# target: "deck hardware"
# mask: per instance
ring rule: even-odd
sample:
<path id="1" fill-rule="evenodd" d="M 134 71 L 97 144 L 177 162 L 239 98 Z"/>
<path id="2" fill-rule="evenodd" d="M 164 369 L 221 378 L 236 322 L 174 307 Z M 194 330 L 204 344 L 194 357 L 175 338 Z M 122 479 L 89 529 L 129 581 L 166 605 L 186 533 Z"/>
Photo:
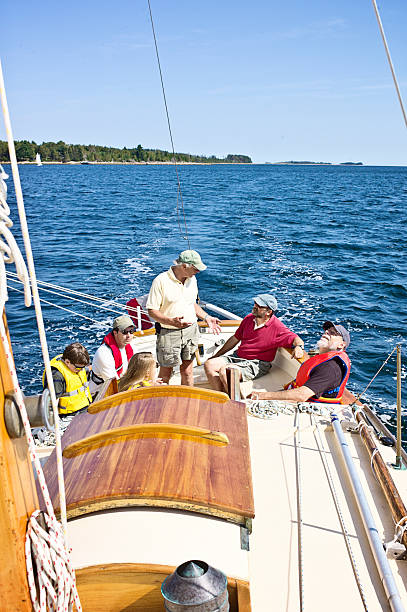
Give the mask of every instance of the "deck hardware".
<path id="1" fill-rule="evenodd" d="M 15 397 L 13 393 L 10 393 L 5 396 L 4 409 L 4 416 L 5 424 L 9 437 L 13 439 L 23 437 L 25 432 L 17 402 Z"/>
<path id="2" fill-rule="evenodd" d="M 399 470 L 405 470 L 406 468 L 402 460 L 401 455 L 401 442 L 402 444 L 401 435 L 401 347 L 399 343 L 397 346 L 397 432 L 396 455 L 396 460 L 392 467 Z"/>
<path id="3" fill-rule="evenodd" d="M 50 401 L 45 402 L 43 398 L 44 394 L 26 397 L 24 397 L 24 403 L 30 424 L 32 428 L 46 426 L 49 431 L 54 431 L 53 426 L 53 413 Z M 19 438 L 24 436 L 24 429 L 17 402 L 14 393 L 10 392 L 5 397 L 4 411 L 6 427 L 10 438 Z"/>
<path id="4" fill-rule="evenodd" d="M 84 438 L 65 447 L 62 454 L 66 458 L 71 458 L 83 453 L 88 452 L 105 444 L 109 444 L 122 441 L 126 438 L 156 437 L 171 438 L 181 436 L 185 436 L 195 442 L 200 442 L 212 444 L 220 446 L 226 446 L 230 443 L 227 435 L 222 432 L 213 431 L 199 427 L 169 423 L 145 423 L 115 428 L 100 432 L 91 436 Z"/>
<path id="5" fill-rule="evenodd" d="M 240 526 L 240 544 L 241 550 L 245 550 L 248 551 L 250 550 L 249 539 L 250 531 L 246 528 L 248 527 Z"/>
<path id="6" fill-rule="evenodd" d="M 387 557 L 391 559 L 402 560 L 406 560 L 407 556 L 407 552 L 405 547 L 402 543 L 393 540 L 389 542 L 384 544 L 385 549 Z"/>
<path id="7" fill-rule="evenodd" d="M 162 582 L 161 591 L 164 598 L 165 609 L 169 612 L 186 612 L 190 611 L 215 612 L 226 612 L 230 610 L 228 598 L 227 583 L 227 578 L 221 571 L 210 566 L 202 560 L 190 560 L 181 565 L 169 576 Z"/>

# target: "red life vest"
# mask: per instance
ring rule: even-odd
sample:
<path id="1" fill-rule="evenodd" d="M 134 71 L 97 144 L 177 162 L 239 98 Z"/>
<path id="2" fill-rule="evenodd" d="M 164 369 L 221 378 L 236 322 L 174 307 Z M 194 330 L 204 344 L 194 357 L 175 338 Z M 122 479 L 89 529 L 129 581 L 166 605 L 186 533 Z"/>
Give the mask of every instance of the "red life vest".
<path id="1" fill-rule="evenodd" d="M 293 383 L 293 387 L 300 387 L 306 384 L 314 368 L 320 364 L 328 361 L 336 357 L 342 361 L 344 367 L 342 368 L 343 374 L 341 382 L 337 388 L 328 390 L 331 393 L 336 393 L 335 396 L 326 397 L 322 396 L 317 399 L 312 398 L 311 401 L 314 401 L 328 403 L 339 403 L 343 395 L 349 377 L 351 364 L 350 360 L 346 352 L 342 351 L 329 351 L 329 352 L 316 355 L 310 358 L 303 363 L 298 371 L 296 379 Z"/>
<path id="2" fill-rule="evenodd" d="M 115 340 L 112 332 L 108 333 L 103 340 L 103 343 L 107 345 L 112 352 L 114 359 L 116 371 L 118 378 L 120 378 L 122 374 L 123 366 L 123 362 L 121 353 L 119 348 Z M 130 343 L 124 345 L 128 362 L 133 355 L 134 351 Z"/>

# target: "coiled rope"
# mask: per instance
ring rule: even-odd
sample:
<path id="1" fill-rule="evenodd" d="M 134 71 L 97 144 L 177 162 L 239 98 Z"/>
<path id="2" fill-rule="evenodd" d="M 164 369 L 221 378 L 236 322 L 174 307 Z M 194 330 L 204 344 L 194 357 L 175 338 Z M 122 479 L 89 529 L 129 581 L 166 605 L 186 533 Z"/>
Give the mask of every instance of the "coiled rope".
<path id="1" fill-rule="evenodd" d="M 54 413 L 59 492 L 62 524 L 62 529 L 56 518 L 40 462 L 38 458 L 13 359 L 11 349 L 2 316 L 0 316 L 0 334 L 12 382 L 16 400 L 21 416 L 28 444 L 31 459 L 34 464 L 43 497 L 48 514 L 44 516 L 49 533 L 37 527 L 37 512 L 31 517 L 26 537 L 26 559 L 28 580 L 32 602 L 35 612 L 72 610 L 74 602 L 78 612 L 82 611 L 75 583 L 73 570 L 69 563 L 66 547 L 66 513 L 65 492 L 62 467 L 62 457 L 57 403 L 51 371 L 32 254 L 17 163 L 6 96 L 1 61 L 0 62 L 0 95 L 8 141 L 10 157 L 21 227 L 25 246 L 33 296 L 49 389 Z M 6 225 L 11 226 L 12 222 L 8 217 L 10 211 L 5 199 L 5 193 L 2 189 L 0 231 L 8 242 L 0 241 L 1 256 L 0 273 L 0 307 L 2 313 L 8 298 L 5 262 L 16 261 L 22 275 L 27 304 L 30 285 L 22 256 Z M 40 546 L 39 536 L 52 547 L 52 551 L 46 557 L 44 541 Z M 38 595 L 33 569 L 35 564 L 41 593 Z M 49 567 L 52 559 L 55 568 Z M 36 553 L 41 550 L 41 554 L 37 558 Z"/>

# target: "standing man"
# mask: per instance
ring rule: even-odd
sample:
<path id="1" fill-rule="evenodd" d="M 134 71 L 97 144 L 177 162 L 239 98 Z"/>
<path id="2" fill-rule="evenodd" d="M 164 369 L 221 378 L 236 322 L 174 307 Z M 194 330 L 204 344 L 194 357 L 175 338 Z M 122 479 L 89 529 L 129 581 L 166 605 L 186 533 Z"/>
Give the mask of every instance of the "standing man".
<path id="1" fill-rule="evenodd" d="M 315 401 L 327 403 L 340 403 L 349 377 L 351 363 L 345 349 L 350 345 L 350 334 L 344 326 L 327 321 L 323 325 L 323 333 L 317 344 L 319 354 L 309 358 L 301 365 L 296 378 L 288 389 L 275 392 L 252 392 L 250 399 L 261 399 L 284 400 L 295 402 Z"/>
<path id="2" fill-rule="evenodd" d="M 207 360 L 204 365 L 208 380 L 212 388 L 221 391 L 227 391 L 226 367 L 230 364 L 234 364 L 238 366 L 240 373 L 240 380 L 249 381 L 264 375 L 269 371 L 278 347 L 295 348 L 292 357 L 301 358 L 304 354 L 304 343 L 300 337 L 286 327 L 274 314 L 278 306 L 276 298 L 269 294 L 260 294 L 255 297 L 252 312 L 245 317 L 236 331 L 213 357 Z M 240 345 L 236 352 L 228 356 L 224 355 L 240 343 Z"/>
<path id="3" fill-rule="evenodd" d="M 113 329 L 105 337 L 101 345 L 97 350 L 93 358 L 92 365 L 90 388 L 92 395 L 96 393 L 104 381 L 114 378 L 119 379 L 127 372 L 128 363 L 135 351 L 135 347 L 133 343 L 135 327 L 131 318 L 127 315 L 122 315 L 113 320 Z"/>
<path id="4" fill-rule="evenodd" d="M 146 305 L 149 316 L 160 324 L 160 328 L 157 334 L 157 359 L 160 366 L 159 376 L 165 384 L 169 382 L 173 368 L 180 365 L 181 384 L 193 386 L 193 358 L 199 342 L 199 331 L 197 321 L 198 317 L 207 322 L 211 331 L 217 335 L 220 331 L 219 320 L 207 314 L 197 303 L 198 291 L 195 275 L 208 267 L 202 262 L 199 253 L 193 250 L 182 251 L 174 264 L 169 270 L 158 275 L 153 281 Z"/>

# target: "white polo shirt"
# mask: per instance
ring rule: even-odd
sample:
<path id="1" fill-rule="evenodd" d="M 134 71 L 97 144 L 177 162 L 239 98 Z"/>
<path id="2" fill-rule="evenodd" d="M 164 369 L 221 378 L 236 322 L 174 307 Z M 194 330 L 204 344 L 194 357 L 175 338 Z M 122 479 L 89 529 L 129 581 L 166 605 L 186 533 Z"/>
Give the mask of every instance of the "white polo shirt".
<path id="1" fill-rule="evenodd" d="M 176 317 L 183 317 L 183 321 L 189 323 L 193 323 L 197 321 L 195 306 L 197 300 L 198 294 L 197 282 L 195 276 L 186 279 L 184 283 L 180 282 L 175 276 L 171 267 L 169 270 L 160 274 L 153 280 L 146 304 L 147 309 L 159 310 L 164 315 L 171 318 Z M 178 329 L 170 325 L 162 325 L 163 327 L 171 329 Z"/>

